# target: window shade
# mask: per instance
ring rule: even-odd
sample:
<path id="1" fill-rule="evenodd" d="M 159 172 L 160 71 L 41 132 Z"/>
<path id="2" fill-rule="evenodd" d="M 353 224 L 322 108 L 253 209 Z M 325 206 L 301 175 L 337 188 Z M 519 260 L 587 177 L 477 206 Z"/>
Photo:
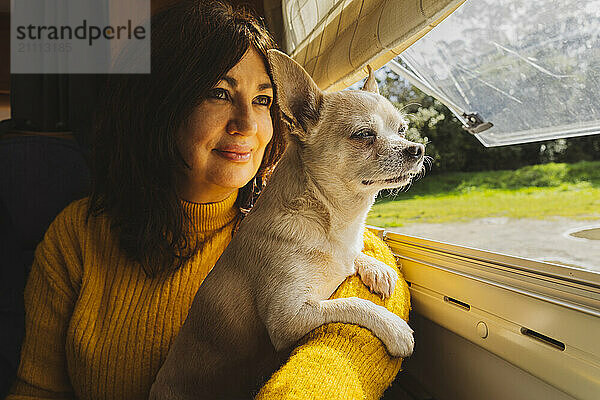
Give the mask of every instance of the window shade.
<path id="1" fill-rule="evenodd" d="M 369 64 L 376 69 L 388 62 L 429 31 L 466 0 L 284 0 L 280 2 L 265 0 L 265 10 L 273 9 L 276 3 L 280 3 L 283 20 L 283 32 L 282 45 L 286 51 L 310 73 L 320 87 L 325 90 L 340 90 L 354 83 L 366 75 L 366 65 Z"/>

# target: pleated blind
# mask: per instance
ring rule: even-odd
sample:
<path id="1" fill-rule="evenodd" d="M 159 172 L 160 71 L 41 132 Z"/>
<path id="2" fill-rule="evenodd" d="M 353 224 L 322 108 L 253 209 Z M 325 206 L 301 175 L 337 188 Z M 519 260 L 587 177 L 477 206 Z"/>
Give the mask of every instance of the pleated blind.
<path id="1" fill-rule="evenodd" d="M 380 67 L 396 56 L 429 31 L 450 14 L 466 0 L 285 0 L 279 1 L 265 0 L 265 10 L 271 10 L 279 3 L 283 19 L 283 37 L 278 34 L 285 50 L 311 74 L 319 86 L 325 90 L 340 90 L 354 83 L 366 75 L 366 65 L 371 64 L 375 69 Z"/>

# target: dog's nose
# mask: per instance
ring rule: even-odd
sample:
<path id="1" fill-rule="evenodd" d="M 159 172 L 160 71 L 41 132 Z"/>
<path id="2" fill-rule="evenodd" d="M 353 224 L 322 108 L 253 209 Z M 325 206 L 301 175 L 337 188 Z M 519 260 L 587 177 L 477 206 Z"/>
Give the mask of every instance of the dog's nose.
<path id="1" fill-rule="evenodd" d="M 407 156 L 413 158 L 418 159 L 422 157 L 424 153 L 424 146 L 421 144 L 415 144 L 405 148 L 404 151 Z"/>

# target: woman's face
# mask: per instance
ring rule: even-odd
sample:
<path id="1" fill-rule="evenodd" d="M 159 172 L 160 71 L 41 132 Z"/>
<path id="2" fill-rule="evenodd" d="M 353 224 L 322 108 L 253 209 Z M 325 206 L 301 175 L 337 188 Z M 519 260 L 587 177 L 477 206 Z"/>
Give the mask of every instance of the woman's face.
<path id="1" fill-rule="evenodd" d="M 178 135 L 178 144 L 179 150 L 191 169 L 186 171 L 178 187 L 180 196 L 186 200 L 201 203 L 217 202 L 225 199 L 236 190 L 244 186 L 255 176 L 262 161 L 265 149 L 272 137 L 273 131 L 270 109 L 273 98 L 273 89 L 262 58 L 254 48 L 250 48 L 240 61 L 226 73 L 222 80 L 210 90 L 208 97 L 192 113 L 189 123 L 182 127 Z"/>

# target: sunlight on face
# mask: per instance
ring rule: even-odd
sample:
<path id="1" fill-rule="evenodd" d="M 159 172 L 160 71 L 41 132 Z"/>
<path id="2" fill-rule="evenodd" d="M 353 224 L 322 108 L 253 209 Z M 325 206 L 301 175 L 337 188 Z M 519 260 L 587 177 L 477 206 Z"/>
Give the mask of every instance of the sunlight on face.
<path id="1" fill-rule="evenodd" d="M 191 166 L 191 170 L 187 170 L 179 185 L 179 195 L 186 200 L 201 203 L 221 201 L 246 184 L 255 176 L 261 164 L 265 150 L 273 135 L 273 130 L 270 109 L 273 98 L 273 90 L 263 59 L 257 51 L 251 47 L 238 63 L 227 72 L 221 81 L 210 90 L 208 97 L 194 110 L 188 123 L 179 132 L 178 147 L 186 162 Z"/>

